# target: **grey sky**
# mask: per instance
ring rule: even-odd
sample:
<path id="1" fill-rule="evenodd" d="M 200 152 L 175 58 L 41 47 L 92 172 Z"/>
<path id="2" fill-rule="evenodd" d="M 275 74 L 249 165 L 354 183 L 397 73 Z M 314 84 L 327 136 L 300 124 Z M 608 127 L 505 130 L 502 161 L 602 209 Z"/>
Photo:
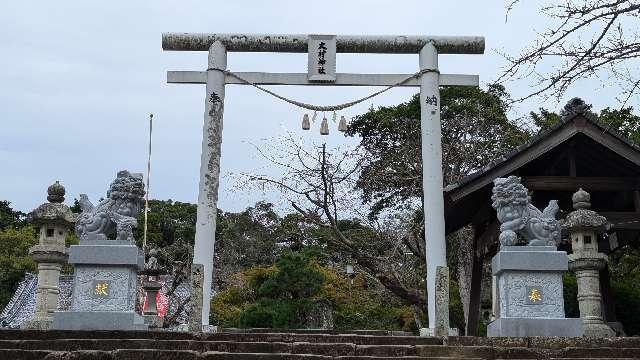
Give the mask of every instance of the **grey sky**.
<path id="1" fill-rule="evenodd" d="M 161 32 L 214 32 L 277 33 L 479 35 L 486 36 L 487 50 L 484 55 L 439 57 L 441 72 L 479 74 L 483 83 L 496 78 L 503 61 L 492 49 L 517 51 L 535 37 L 534 29 L 543 29 L 542 18 L 536 14 L 538 4 L 521 4 L 505 23 L 504 3 L 500 1 L 318 1 L 229 1 L 58 1 L 3 1 L 0 8 L 0 199 L 11 201 L 16 209 L 29 211 L 45 200 L 46 186 L 59 179 L 67 188 L 67 203 L 80 193 L 87 193 L 92 200 L 102 197 L 119 168 L 143 173 L 146 165 L 147 118 L 150 112 L 155 113 L 153 162 L 151 193 L 152 198 L 195 202 L 197 197 L 204 91 L 204 85 L 166 85 L 166 70 L 203 70 L 206 66 L 206 52 L 161 52 Z M 249 143 L 281 134 L 284 128 L 299 132 L 302 111 L 248 87 L 228 86 L 226 92 L 222 157 L 223 173 L 247 171 L 264 165 Z M 413 72 L 417 70 L 417 55 L 360 55 L 339 55 L 337 67 L 340 72 Z M 231 53 L 228 60 L 229 69 L 237 71 L 306 71 L 306 54 L 246 54 Z M 371 88 L 322 88 L 280 87 L 276 90 L 300 100 L 320 104 L 330 104 L 348 101 L 371 92 Z M 597 109 L 614 103 L 615 88 L 601 88 L 597 82 L 585 81 L 566 96 L 582 96 Z M 231 193 L 232 181 L 225 176 L 220 189 L 220 207 L 225 210 L 239 210 L 259 200 L 260 195 Z M 388 105 L 407 100 L 415 89 L 398 89 L 341 113 L 348 117 L 361 113 L 371 106 Z M 507 88 L 514 94 L 523 94 L 531 84 L 524 80 Z M 332 125 L 332 135 L 326 140 L 335 144 L 345 141 Z M 543 104 L 534 101 L 522 105 L 520 111 L 534 110 Z M 318 141 L 322 140 L 316 128 L 303 134 Z M 558 105 L 550 102 L 547 106 L 557 110 Z"/>

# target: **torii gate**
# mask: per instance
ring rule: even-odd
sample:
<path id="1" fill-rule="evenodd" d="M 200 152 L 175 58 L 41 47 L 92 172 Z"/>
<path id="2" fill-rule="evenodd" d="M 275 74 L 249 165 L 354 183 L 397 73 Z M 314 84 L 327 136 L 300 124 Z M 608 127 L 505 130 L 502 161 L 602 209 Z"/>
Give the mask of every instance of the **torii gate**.
<path id="1" fill-rule="evenodd" d="M 287 85 L 386 86 L 420 86 L 421 116 L 421 134 L 423 169 L 424 215 L 425 226 L 429 328 L 433 329 L 435 325 L 435 275 L 437 266 L 446 266 L 446 251 L 444 209 L 439 85 L 478 86 L 478 75 L 440 74 L 438 70 L 438 54 L 483 54 L 485 45 L 483 36 L 378 36 L 243 34 L 164 33 L 162 37 L 162 50 L 177 51 L 208 51 L 208 67 L 206 71 L 167 71 L 167 83 L 206 84 L 205 106 L 196 229 L 193 264 L 203 264 L 204 270 L 202 324 L 208 326 L 209 318 L 219 179 L 225 84 Z M 411 74 L 361 74 L 335 73 L 335 55 L 337 53 L 372 53 L 419 54 L 419 75 L 407 81 Z M 227 51 L 248 52 L 266 52 L 309 53 L 309 73 L 271 73 L 251 72 L 237 73 L 233 76 L 227 72 Z M 324 51 L 319 59 L 316 52 L 318 41 L 322 41 Z"/>

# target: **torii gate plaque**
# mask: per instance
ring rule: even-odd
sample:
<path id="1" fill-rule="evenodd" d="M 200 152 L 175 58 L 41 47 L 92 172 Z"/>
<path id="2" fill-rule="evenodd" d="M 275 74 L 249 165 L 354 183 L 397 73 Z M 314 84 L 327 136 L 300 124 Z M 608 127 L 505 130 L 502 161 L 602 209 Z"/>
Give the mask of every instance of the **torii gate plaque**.
<path id="1" fill-rule="evenodd" d="M 335 51 L 339 53 L 372 53 L 419 54 L 419 65 L 422 75 L 399 86 L 420 86 L 423 177 L 429 326 L 432 330 L 435 325 L 435 275 L 437 266 L 446 266 L 446 252 L 444 210 L 439 85 L 478 86 L 478 75 L 440 74 L 438 70 L 438 54 L 483 54 L 485 45 L 483 37 L 473 36 L 326 36 L 335 40 Z M 206 84 L 204 121 L 195 243 L 193 263 L 204 265 L 202 324 L 208 325 L 214 250 L 224 96 L 226 84 L 247 84 L 226 73 L 228 51 L 247 52 L 277 52 L 304 53 L 310 51 L 308 44 L 318 39 L 305 35 L 219 34 L 164 33 L 162 39 L 163 50 L 184 51 L 209 51 L 207 72 L 189 71 L 168 71 L 167 76 L 168 83 Z M 305 73 L 270 73 L 247 72 L 236 74 L 254 84 L 263 85 L 289 85 L 390 86 L 412 75 L 408 74 L 359 74 L 335 73 L 335 79 L 321 76 L 315 79 Z"/>

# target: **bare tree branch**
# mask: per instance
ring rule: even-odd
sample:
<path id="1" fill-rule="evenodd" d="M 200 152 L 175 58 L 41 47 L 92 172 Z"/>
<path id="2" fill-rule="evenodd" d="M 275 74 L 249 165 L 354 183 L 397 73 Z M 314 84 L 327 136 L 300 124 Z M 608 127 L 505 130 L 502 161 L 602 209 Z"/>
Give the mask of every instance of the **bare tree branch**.
<path id="1" fill-rule="evenodd" d="M 426 298 L 418 286 L 422 278 L 416 271 L 415 263 L 424 260 L 424 247 L 419 244 L 420 240 L 414 233 L 407 234 L 408 229 L 399 228 L 395 230 L 381 228 L 379 224 L 362 215 L 368 213 L 367 205 L 362 203 L 359 192 L 355 190 L 356 181 L 362 170 L 362 154 L 358 147 L 344 151 L 338 150 L 330 151 L 325 144 L 315 148 L 315 152 L 307 150 L 301 143 L 288 134 L 273 142 L 275 146 L 258 148 L 258 153 L 273 166 L 283 171 L 283 175 L 275 177 L 259 174 L 243 174 L 244 185 L 271 188 L 277 190 L 288 199 L 287 203 L 310 223 L 330 231 L 331 237 L 325 240 L 346 257 L 354 260 L 356 265 L 376 279 L 388 290 L 411 304 L 423 306 Z M 341 225 L 345 221 L 366 224 L 365 230 L 354 229 Z"/>
<path id="2" fill-rule="evenodd" d="M 537 96 L 561 98 L 569 88 L 579 80 L 591 77 L 599 78 L 605 85 L 610 85 L 611 80 L 617 81 L 624 96 L 623 107 L 631 97 L 638 94 L 638 60 L 640 53 L 640 35 L 638 31 L 640 12 L 640 3 L 636 0 L 595 1 L 591 0 L 559 0 L 553 4 L 541 7 L 540 12 L 556 22 L 556 23 L 545 31 L 539 34 L 535 43 L 516 56 L 510 56 L 503 51 L 499 53 L 509 62 L 497 80 L 502 83 L 519 79 L 530 78 L 534 80 L 534 86 L 531 92 L 514 100 L 521 101 Z M 515 0 L 507 4 L 507 15 L 521 1 Z"/>

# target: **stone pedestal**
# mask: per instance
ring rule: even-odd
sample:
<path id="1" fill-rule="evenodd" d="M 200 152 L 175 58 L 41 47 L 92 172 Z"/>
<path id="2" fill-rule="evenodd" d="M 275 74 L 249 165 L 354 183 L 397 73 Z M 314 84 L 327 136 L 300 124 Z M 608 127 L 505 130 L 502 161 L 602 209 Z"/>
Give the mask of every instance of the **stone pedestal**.
<path id="1" fill-rule="evenodd" d="M 204 280 L 204 265 L 194 263 L 191 267 L 190 281 L 191 283 L 191 309 L 188 320 L 188 328 L 190 332 L 203 332 L 203 326 L 209 324 L 203 324 L 202 316 L 203 312 L 203 292 L 202 288 Z"/>
<path id="2" fill-rule="evenodd" d="M 436 312 L 435 335 L 440 337 L 443 336 L 448 336 L 450 326 L 449 321 L 449 269 L 445 266 L 436 266 L 436 280 L 435 287 L 436 293 L 435 300 L 436 298 L 435 310 Z"/>
<path id="3" fill-rule="evenodd" d="M 434 328 L 423 328 L 419 329 L 421 337 L 429 337 L 434 336 L 439 337 L 454 336 L 458 336 L 458 328 L 450 328 L 449 317 L 449 268 L 445 266 L 436 266 L 435 293 L 435 313 L 436 319 Z"/>
<path id="4" fill-rule="evenodd" d="M 144 268 L 144 256 L 134 244 L 127 240 L 94 240 L 70 247 L 69 261 L 75 268 L 72 301 L 69 312 L 55 312 L 53 325 L 55 329 L 78 330 L 146 330 L 147 326 L 141 316 L 135 313 L 135 306 L 137 279 L 137 272 Z"/>
<path id="5" fill-rule="evenodd" d="M 556 250 L 554 246 L 502 246 L 501 251 L 492 259 L 492 270 L 496 283 L 495 287 L 497 318 L 487 326 L 487 336 L 504 336 L 515 337 L 538 336 L 556 336 L 573 337 L 582 335 L 582 319 L 569 319 L 565 318 L 564 308 L 562 274 L 568 269 L 568 259 L 565 252 Z"/>

